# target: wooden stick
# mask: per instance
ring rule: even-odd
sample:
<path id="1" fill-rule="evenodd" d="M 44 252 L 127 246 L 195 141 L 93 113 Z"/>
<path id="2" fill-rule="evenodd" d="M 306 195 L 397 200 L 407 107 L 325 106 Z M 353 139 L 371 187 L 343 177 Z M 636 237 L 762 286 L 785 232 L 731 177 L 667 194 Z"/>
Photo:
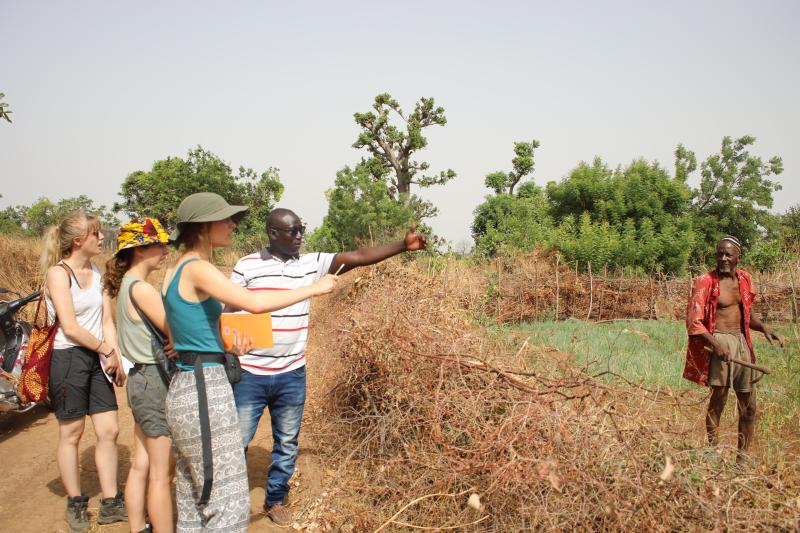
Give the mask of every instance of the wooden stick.
<path id="1" fill-rule="evenodd" d="M 798 323 L 798 317 L 797 298 L 794 281 L 794 276 L 795 270 L 794 267 L 791 271 L 790 276 L 791 300 L 792 323 Z"/>
<path id="2" fill-rule="evenodd" d="M 555 321 L 558 321 L 559 317 L 559 272 L 560 256 L 557 252 L 556 257 L 555 282 L 556 282 L 555 305 Z"/>
<path id="3" fill-rule="evenodd" d="M 451 526 L 420 526 L 408 523 L 395 520 L 393 523 L 399 525 L 415 529 L 436 531 L 440 531 L 456 529 L 461 529 L 471 525 L 477 524 L 489 518 L 491 515 L 484 515 L 484 516 L 472 522 Z"/>
<path id="4" fill-rule="evenodd" d="M 756 364 L 741 360 L 733 359 L 729 359 L 729 363 L 731 361 L 741 365 L 758 371 L 766 375 L 771 373 L 770 368 L 765 366 Z M 704 350 L 708 352 L 713 352 L 713 349 L 709 346 L 704 346 Z"/>
<path id="5" fill-rule="evenodd" d="M 342 263 L 337 270 L 334 275 L 337 276 L 338 276 L 342 269 L 343 269 L 345 265 L 346 264 Z"/>
<path id="6" fill-rule="evenodd" d="M 591 262 L 589 260 L 587 264 L 588 265 L 589 283 L 590 281 L 589 288 L 589 301 L 587 314 L 586 319 L 588 321 L 590 317 L 592 311 L 593 301 L 593 279 L 591 266 Z"/>
<path id="7" fill-rule="evenodd" d="M 377 533 L 384 529 L 388 525 L 395 521 L 395 519 L 401 515 L 406 509 L 419 502 L 427 498 L 436 497 L 457 497 L 475 490 L 474 487 L 454 494 L 448 493 L 437 493 L 424 495 L 413 500 L 405 505 L 396 513 L 373 532 L 373 533 Z"/>

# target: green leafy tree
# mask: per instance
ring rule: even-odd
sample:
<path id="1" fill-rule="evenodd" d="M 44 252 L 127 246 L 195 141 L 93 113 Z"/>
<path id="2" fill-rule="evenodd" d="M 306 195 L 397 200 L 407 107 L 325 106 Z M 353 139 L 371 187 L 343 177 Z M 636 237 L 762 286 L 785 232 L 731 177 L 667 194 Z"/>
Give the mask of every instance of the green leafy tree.
<path id="1" fill-rule="evenodd" d="M 717 239 L 726 234 L 736 235 L 746 248 L 751 246 L 777 222 L 769 210 L 773 204 L 773 193 L 781 189 L 780 184 L 770 178 L 783 173 L 783 163 L 781 157 L 775 156 L 766 161 L 749 153 L 749 149 L 756 141 L 755 137 L 743 136 L 735 140 L 727 136 L 723 138 L 720 151 L 711 155 L 700 164 L 700 183 L 694 194 L 691 211 L 698 238 L 694 252 L 695 258 L 702 261 L 710 259 Z M 676 176 L 683 179 L 697 168 L 695 154 L 681 145 L 675 151 Z"/>
<path id="2" fill-rule="evenodd" d="M 784 214 L 780 215 L 778 222 L 778 233 L 785 246 L 800 251 L 800 204 L 796 204 L 788 209 Z"/>
<path id="3" fill-rule="evenodd" d="M 41 197 L 29 206 L 20 206 L 20 213 L 23 219 L 28 233 L 35 235 L 42 235 L 47 227 L 58 223 L 56 212 L 56 204 L 46 197 Z"/>
<path id="4" fill-rule="evenodd" d="M 550 240 L 552 228 L 552 219 L 549 214 L 549 206 L 541 188 L 535 186 L 531 181 L 521 186 L 518 194 L 505 193 L 486 197 L 485 201 L 475 208 L 473 224 L 471 228 L 476 252 L 490 256 L 503 252 L 513 250 L 529 251 L 538 248 L 547 248 Z"/>
<path id="5" fill-rule="evenodd" d="M 355 168 L 345 167 L 337 173 L 334 187 L 326 192 L 329 205 L 323 224 L 308 237 L 306 248 L 316 251 L 337 252 L 352 249 L 371 242 L 381 242 L 404 235 L 410 223 L 416 219 L 415 198 L 411 198 L 411 204 L 407 205 L 398 202 L 388 194 L 382 174 L 387 173 L 387 169 L 373 159 L 360 162 Z"/>
<path id="6" fill-rule="evenodd" d="M 756 240 L 743 256 L 744 267 L 762 271 L 774 270 L 789 262 L 795 262 L 800 252 L 800 205 L 796 205 L 789 208 L 785 213 L 775 216 L 775 223 L 768 228 L 765 236 Z"/>
<path id="7" fill-rule="evenodd" d="M 17 206 L 16 211 L 18 218 L 21 222 L 27 234 L 35 236 L 42 235 L 49 226 L 58 224 L 67 214 L 77 210 L 81 210 L 99 217 L 104 227 L 117 227 L 120 221 L 103 205 L 96 206 L 92 200 L 84 194 L 80 196 L 62 199 L 55 203 L 46 197 L 41 197 L 29 206 Z"/>
<path id="8" fill-rule="evenodd" d="M 612 201 L 614 195 L 611 179 L 613 173 L 599 157 L 594 159 L 592 165 L 582 162 L 561 182 L 549 182 L 546 187 L 547 196 L 551 204 L 553 215 L 558 222 L 568 216 L 579 216 L 586 211 L 596 219 L 606 216 L 606 204 Z"/>
<path id="9" fill-rule="evenodd" d="M 784 243 L 779 239 L 775 238 L 758 240 L 747 253 L 743 256 L 742 261 L 746 266 L 746 268 L 751 268 L 762 272 L 774 269 L 779 266 L 782 262 L 790 258 L 791 252 L 784 247 Z"/>
<path id="10" fill-rule="evenodd" d="M 0 234 L 14 234 L 23 232 L 23 221 L 17 209 L 11 206 L 8 206 L 0 212 Z M 2 198 L 2 194 L 0 194 L 0 198 Z"/>
<path id="11" fill-rule="evenodd" d="M 696 156 L 693 152 L 687 149 L 682 145 L 678 145 L 675 152 L 675 177 L 685 183 L 686 183 L 688 176 L 696 170 L 697 166 Z"/>
<path id="12" fill-rule="evenodd" d="M 457 174 L 451 169 L 434 174 L 427 173 L 430 166 L 427 162 L 414 160 L 415 154 L 424 149 L 428 142 L 422 131 L 431 126 L 444 126 L 447 122 L 443 107 L 436 107 L 433 98 L 421 98 L 416 104 L 412 113 L 407 115 L 387 92 L 376 96 L 373 105 L 374 111 L 353 114 L 355 121 L 361 127 L 361 131 L 353 147 L 366 149 L 373 158 L 391 172 L 380 173 L 380 177 L 385 183 L 389 197 L 399 203 L 409 206 L 413 203 L 411 189 L 413 185 L 424 187 L 445 183 L 454 178 Z M 419 216 L 432 216 L 437 212 L 431 204 L 417 200 L 417 206 L 422 209 Z M 393 123 L 392 119 L 400 122 L 399 127 Z"/>
<path id="13" fill-rule="evenodd" d="M 23 222 L 17 210 L 10 206 L 0 211 L 0 234 L 15 234 L 24 232 Z"/>
<path id="14" fill-rule="evenodd" d="M 514 148 L 515 156 L 512 160 L 513 171 L 507 173 L 502 171 L 495 172 L 487 175 L 485 179 L 485 185 L 497 194 L 501 194 L 505 193 L 514 194 L 514 188 L 522 178 L 532 173 L 534 166 L 534 150 L 540 146 L 539 140 L 534 140 L 530 143 L 524 142 L 514 142 Z"/>
<path id="15" fill-rule="evenodd" d="M 579 216 L 569 215 L 563 219 L 554 233 L 554 239 L 558 244 L 558 248 L 568 261 L 578 261 L 584 269 L 590 262 L 595 268 L 606 265 L 615 265 L 620 246 L 620 239 L 619 232 L 607 221 L 593 221 L 589 213 L 585 212 Z"/>
<path id="16" fill-rule="evenodd" d="M 531 142 L 514 142 L 515 156 L 512 160 L 513 171 L 509 172 L 498 171 L 488 174 L 485 179 L 485 186 L 494 191 L 495 195 L 487 196 L 482 204 L 476 207 L 471 229 L 477 252 L 486 255 L 494 255 L 500 252 L 514 249 L 527 251 L 539 247 L 546 247 L 552 226 L 548 203 L 541 188 L 531 181 L 524 182 L 515 195 L 514 188 L 522 178 L 532 173 L 534 165 L 533 152 L 540 144 L 536 139 Z"/>
<path id="17" fill-rule="evenodd" d="M 433 98 L 420 98 L 411 114 L 406 114 L 388 93 L 376 95 L 371 112 L 353 114 L 361 130 L 353 147 L 366 150 L 371 155 L 353 168 L 347 166 L 338 172 L 333 188 L 325 192 L 329 203 L 328 212 L 321 226 L 308 237 L 307 247 L 314 250 L 327 251 L 347 250 L 370 242 L 380 242 L 405 234 L 411 221 L 421 221 L 438 213 L 436 207 L 412 193 L 412 186 L 423 187 L 446 183 L 457 175 L 450 169 L 434 174 L 429 172 L 429 163 L 415 159 L 416 154 L 427 147 L 428 142 L 423 133 L 425 128 L 445 125 L 447 121 L 442 107 L 436 107 Z M 430 227 L 420 226 L 419 230 L 430 234 Z M 429 246 L 436 241 L 429 237 Z"/>
<path id="18" fill-rule="evenodd" d="M 241 166 L 235 174 L 228 164 L 212 153 L 199 146 L 188 152 L 187 158 L 171 157 L 154 162 L 150 171 L 136 171 L 127 176 L 123 182 L 119 195 L 123 200 L 114 205 L 115 211 L 122 211 L 132 218 L 156 217 L 169 227 L 174 227 L 177 210 L 183 198 L 197 192 L 216 192 L 232 204 L 249 205 L 250 211 L 237 227 L 236 238 L 240 245 L 251 247 L 257 246 L 264 241 L 264 224 L 268 213 L 283 194 L 284 187 L 280 181 L 278 169 L 270 168 L 260 174 L 252 169 Z"/>
<path id="19" fill-rule="evenodd" d="M 9 109 L 7 103 L 3 102 L 5 95 L 4 93 L 0 93 L 0 119 L 3 119 L 10 123 L 12 122 L 9 115 L 13 113 Z"/>
<path id="20" fill-rule="evenodd" d="M 57 222 L 69 213 L 77 210 L 81 210 L 98 216 L 104 227 L 114 227 L 119 226 L 120 220 L 104 205 L 95 205 L 92 199 L 85 195 L 79 195 L 81 196 L 62 199 L 57 202 L 55 208 L 55 215 Z"/>
<path id="21" fill-rule="evenodd" d="M 591 165 L 583 162 L 559 183 L 551 182 L 547 185 L 547 194 L 558 230 L 551 242 L 564 253 L 567 260 L 588 261 L 593 250 L 598 255 L 590 261 L 596 266 L 604 265 L 634 267 L 648 271 L 656 270 L 677 273 L 685 270 L 694 236 L 691 219 L 687 213 L 692 194 L 683 179 L 670 177 L 656 162 L 650 163 L 640 159 L 634 161 L 626 167 L 612 171 L 597 157 Z"/>

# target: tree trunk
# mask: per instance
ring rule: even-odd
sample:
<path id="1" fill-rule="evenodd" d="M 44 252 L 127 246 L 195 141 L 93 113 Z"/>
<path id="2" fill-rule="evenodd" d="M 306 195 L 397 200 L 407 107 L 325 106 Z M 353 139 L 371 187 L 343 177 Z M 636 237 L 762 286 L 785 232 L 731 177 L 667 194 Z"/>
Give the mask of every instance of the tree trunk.
<path id="1" fill-rule="evenodd" d="M 403 171 L 397 173 L 397 181 L 398 199 L 404 204 L 402 205 L 408 206 L 410 201 L 410 195 L 411 179 L 407 171 Z"/>

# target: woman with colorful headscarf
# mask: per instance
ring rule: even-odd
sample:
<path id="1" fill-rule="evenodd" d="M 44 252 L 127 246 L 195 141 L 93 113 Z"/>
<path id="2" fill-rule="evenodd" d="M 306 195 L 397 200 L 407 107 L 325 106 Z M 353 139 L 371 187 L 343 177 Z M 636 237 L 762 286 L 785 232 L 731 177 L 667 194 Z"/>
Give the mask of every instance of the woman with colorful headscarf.
<path id="1" fill-rule="evenodd" d="M 158 290 L 145 281 L 151 273 L 163 265 L 167 250 L 168 236 L 157 219 L 147 218 L 143 222 L 133 221 L 123 226 L 118 234 L 116 254 L 107 262 L 104 283 L 105 289 L 111 298 L 116 298 L 116 319 L 120 351 L 133 365 L 127 380 L 127 398 L 135 423 L 135 450 L 125 489 L 125 497 L 131 532 L 151 532 L 145 520 L 145 506 L 153 528 L 159 533 L 171 533 L 174 529 L 170 481 L 171 441 L 165 415 L 165 399 L 168 388 L 168 377 L 158 365 L 151 332 L 145 323 L 144 319 L 165 335 L 168 329 L 163 305 Z"/>

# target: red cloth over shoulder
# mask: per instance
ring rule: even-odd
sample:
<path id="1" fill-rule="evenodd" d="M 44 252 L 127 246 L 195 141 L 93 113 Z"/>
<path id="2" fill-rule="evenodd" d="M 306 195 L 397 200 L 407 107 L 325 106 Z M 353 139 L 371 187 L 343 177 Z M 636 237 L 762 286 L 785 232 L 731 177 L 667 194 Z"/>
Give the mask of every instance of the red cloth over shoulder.
<path id="1" fill-rule="evenodd" d="M 686 315 L 686 325 L 689 338 L 683 377 L 702 386 L 706 386 L 708 382 L 710 359 L 710 354 L 704 350 L 705 342 L 699 335 L 706 332 L 713 334 L 714 330 L 719 292 L 719 278 L 715 269 L 699 277 L 694 281 L 691 294 L 688 301 Z M 750 319 L 756 295 L 752 288 L 752 282 L 750 274 L 744 270 L 736 269 L 744 321 L 744 332 L 747 344 L 751 354 L 751 360 L 755 363 L 755 355 L 753 351 L 750 333 Z"/>

